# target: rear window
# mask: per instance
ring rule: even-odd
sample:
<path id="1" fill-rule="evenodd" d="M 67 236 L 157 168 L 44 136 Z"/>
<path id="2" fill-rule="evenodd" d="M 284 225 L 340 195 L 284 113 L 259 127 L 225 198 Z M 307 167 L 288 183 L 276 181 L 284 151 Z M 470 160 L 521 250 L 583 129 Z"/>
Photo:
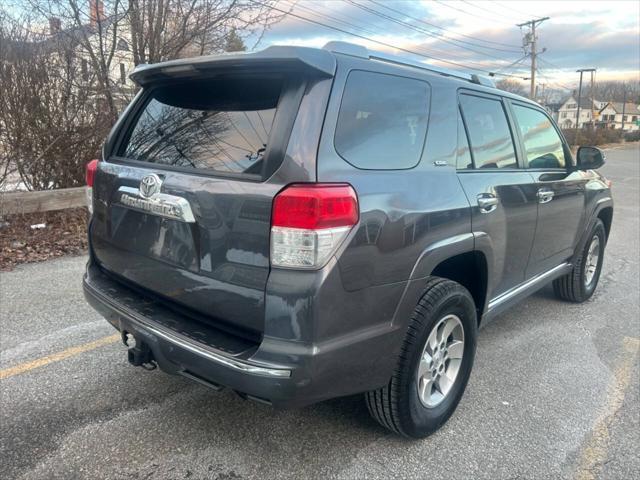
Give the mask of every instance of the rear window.
<path id="1" fill-rule="evenodd" d="M 335 138 L 335 148 L 342 157 L 357 168 L 368 169 L 398 169 L 411 168 L 417 164 L 421 156 L 426 135 L 429 111 L 430 87 L 426 82 L 392 75 L 361 71 L 353 71 L 348 76 L 337 122 Z"/>
<path id="2" fill-rule="evenodd" d="M 210 170 L 227 173 L 260 173 L 262 160 L 266 150 L 283 84 L 283 78 L 262 76 L 243 78 L 216 78 L 158 87 L 151 91 L 119 151 L 119 155 L 128 159 L 168 166 Z"/>

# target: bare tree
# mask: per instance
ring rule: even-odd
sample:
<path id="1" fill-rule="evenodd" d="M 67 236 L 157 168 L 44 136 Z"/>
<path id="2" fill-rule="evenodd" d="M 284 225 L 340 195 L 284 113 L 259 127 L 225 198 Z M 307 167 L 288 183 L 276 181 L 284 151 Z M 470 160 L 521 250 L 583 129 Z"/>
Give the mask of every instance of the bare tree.
<path id="1" fill-rule="evenodd" d="M 594 98 L 604 101 L 622 102 L 625 98 L 628 103 L 640 104 L 640 83 L 636 81 L 630 81 L 626 82 L 620 81 L 600 81 L 595 84 L 594 91 Z"/>
<path id="2" fill-rule="evenodd" d="M 27 189 L 47 189 L 82 185 L 84 163 L 98 154 L 101 141 L 112 123 L 107 111 L 101 108 L 92 90 L 83 87 L 78 83 L 80 68 L 70 44 L 63 38 L 51 38 L 44 41 L 29 21 L 23 18 L 19 25 L 2 16 L 0 20 L 0 83 L 3 93 L 0 97 L 0 155 L 2 171 L 7 173 L 16 172 Z"/>
<path id="3" fill-rule="evenodd" d="M 124 58 L 131 64 L 150 63 L 181 57 L 244 49 L 244 39 L 253 34 L 260 35 L 284 15 L 269 8 L 274 0 L 255 2 L 251 0 L 22 0 L 0 14 L 0 78 L 1 82 L 0 113 L 0 183 L 14 169 L 29 189 L 61 188 L 82 184 L 84 163 L 97 155 L 102 142 L 124 106 L 135 93 L 135 87 L 126 78 Z"/>
<path id="4" fill-rule="evenodd" d="M 274 1 L 256 2 L 249 0 L 129 0 L 128 20 L 130 24 L 133 54 L 135 63 L 153 63 L 174 58 L 207 54 L 224 51 L 229 35 L 241 39 L 249 34 L 261 31 L 282 18 L 282 14 L 270 8 Z"/>
<path id="5" fill-rule="evenodd" d="M 505 91 L 523 96 L 528 96 L 527 90 L 522 83 L 516 80 L 507 78 L 496 82 L 496 87 L 500 89 Z"/>
<path id="6" fill-rule="evenodd" d="M 97 95 L 103 98 L 101 102 L 113 123 L 118 117 L 118 83 L 112 73 L 114 60 L 128 6 L 121 0 L 26 0 L 29 9 L 35 17 L 34 22 L 57 24 L 57 30 L 48 32 L 50 37 L 54 37 L 61 42 L 65 42 L 70 50 L 87 64 L 82 73 L 84 77 L 90 76 Z"/>

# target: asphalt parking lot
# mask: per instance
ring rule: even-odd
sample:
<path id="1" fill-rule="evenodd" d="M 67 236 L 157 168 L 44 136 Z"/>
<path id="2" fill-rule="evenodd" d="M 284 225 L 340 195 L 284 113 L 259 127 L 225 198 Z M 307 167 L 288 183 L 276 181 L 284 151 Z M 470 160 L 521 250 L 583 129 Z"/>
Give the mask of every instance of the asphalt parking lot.
<path id="1" fill-rule="evenodd" d="M 131 367 L 113 329 L 84 303 L 80 285 L 85 258 L 74 257 L 21 267 L 0 277 L 0 478 L 48 479 L 55 478 L 193 478 L 197 479 L 300 478 L 640 478 L 640 365 L 639 259 L 640 255 L 640 152 L 637 144 L 608 150 L 604 172 L 613 182 L 616 210 L 599 288 L 593 298 L 583 306 L 559 302 L 548 287 L 489 324 L 480 334 L 476 362 L 467 391 L 456 413 L 443 429 L 423 441 L 407 441 L 385 431 L 369 417 L 361 397 L 342 398 L 295 411 L 280 411 L 243 400 L 228 390 L 217 393 L 181 378 Z"/>

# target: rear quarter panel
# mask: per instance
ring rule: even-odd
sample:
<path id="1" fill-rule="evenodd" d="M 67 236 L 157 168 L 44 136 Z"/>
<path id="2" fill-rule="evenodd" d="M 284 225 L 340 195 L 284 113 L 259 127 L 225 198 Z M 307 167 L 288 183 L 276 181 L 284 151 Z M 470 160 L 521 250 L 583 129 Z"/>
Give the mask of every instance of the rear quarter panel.
<path id="1" fill-rule="evenodd" d="M 435 265 L 427 265 L 429 256 L 423 255 L 429 247 L 471 232 L 469 204 L 458 180 L 454 166 L 457 146 L 457 105 L 455 85 L 438 76 L 374 62 L 352 59 L 339 62 L 318 154 L 318 182 L 349 182 L 357 192 L 361 214 L 360 221 L 338 261 L 344 288 L 350 291 L 427 276 Z M 414 168 L 402 170 L 366 170 L 355 168 L 338 155 L 334 146 L 335 127 L 345 82 L 349 72 L 355 69 L 405 76 L 428 82 L 431 88 L 431 102 L 426 144 L 420 161 Z M 446 166 L 435 166 L 434 161 L 445 162 Z"/>

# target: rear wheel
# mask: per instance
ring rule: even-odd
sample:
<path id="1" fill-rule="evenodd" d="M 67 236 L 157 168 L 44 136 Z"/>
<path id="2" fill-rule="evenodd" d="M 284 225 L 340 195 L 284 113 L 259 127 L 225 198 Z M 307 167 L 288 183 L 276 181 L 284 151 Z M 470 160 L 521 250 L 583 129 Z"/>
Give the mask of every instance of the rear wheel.
<path id="1" fill-rule="evenodd" d="M 465 389 L 471 370 L 475 353 L 477 322 L 474 302 L 468 291 L 458 283 L 440 278 L 432 278 L 427 283 L 426 290 L 412 316 L 396 368 L 388 385 L 380 389 L 366 393 L 366 402 L 371 415 L 382 425 L 395 432 L 408 437 L 421 438 L 430 434 L 444 424 L 454 411 Z"/>
<path id="2" fill-rule="evenodd" d="M 602 268 L 606 238 L 606 234 L 603 222 L 599 218 L 592 229 L 588 240 L 576 260 L 573 268 L 571 272 L 564 276 L 554 280 L 553 284 L 554 292 L 558 298 L 578 303 L 583 302 L 590 298 L 594 292 L 597 286 Z"/>

